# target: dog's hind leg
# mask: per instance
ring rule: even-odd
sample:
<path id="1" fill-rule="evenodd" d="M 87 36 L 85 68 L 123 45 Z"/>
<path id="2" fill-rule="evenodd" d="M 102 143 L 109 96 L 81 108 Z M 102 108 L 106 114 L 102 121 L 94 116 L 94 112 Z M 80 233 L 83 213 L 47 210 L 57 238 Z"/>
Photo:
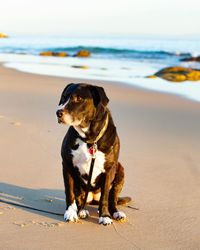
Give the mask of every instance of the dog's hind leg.
<path id="1" fill-rule="evenodd" d="M 113 171 L 114 167 L 114 166 L 111 165 L 111 168 L 108 164 L 107 169 L 107 170 L 102 179 L 101 192 L 101 197 L 99 203 L 99 224 L 101 224 L 105 226 L 108 225 L 112 224 L 113 221 L 112 220 L 109 211 L 109 191 L 112 181 L 114 180 L 115 172 Z"/>
<path id="2" fill-rule="evenodd" d="M 118 164 L 116 174 L 113 182 L 112 187 L 109 193 L 109 211 L 113 218 L 117 220 L 122 220 L 126 219 L 126 216 L 124 212 L 120 211 L 118 211 L 117 206 L 118 201 L 118 197 L 122 189 L 124 182 L 124 169 L 122 165 L 118 162 Z"/>

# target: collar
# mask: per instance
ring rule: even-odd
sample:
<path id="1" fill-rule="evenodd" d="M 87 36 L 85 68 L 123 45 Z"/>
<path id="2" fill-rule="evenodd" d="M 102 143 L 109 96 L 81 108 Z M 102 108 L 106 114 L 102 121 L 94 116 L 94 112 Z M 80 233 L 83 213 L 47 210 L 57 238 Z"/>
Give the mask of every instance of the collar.
<path id="1" fill-rule="evenodd" d="M 92 140 L 87 140 L 87 138 L 85 138 L 80 134 L 79 133 L 79 132 L 76 128 L 77 134 L 78 132 L 78 137 L 82 140 L 88 144 L 95 144 L 101 139 L 105 132 L 108 126 L 109 118 L 108 114 L 107 114 L 105 123 L 103 127 L 98 135 L 94 141 L 94 139 Z"/>

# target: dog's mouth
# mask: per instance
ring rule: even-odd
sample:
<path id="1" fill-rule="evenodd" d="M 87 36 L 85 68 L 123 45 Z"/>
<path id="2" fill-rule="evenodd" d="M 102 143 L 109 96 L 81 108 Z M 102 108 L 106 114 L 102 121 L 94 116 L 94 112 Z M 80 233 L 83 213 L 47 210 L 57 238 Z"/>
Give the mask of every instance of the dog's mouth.
<path id="1" fill-rule="evenodd" d="M 81 121 L 80 119 L 75 119 L 72 115 L 61 110 L 58 110 L 57 113 L 57 119 L 59 124 L 67 124 L 72 126 L 76 126 L 80 125 Z"/>
<path id="2" fill-rule="evenodd" d="M 57 116 L 57 120 L 59 124 L 64 123 L 65 125 L 66 122 L 64 118 L 65 118 L 65 115 L 63 110 L 62 109 L 58 109 L 56 113 Z"/>
<path id="3" fill-rule="evenodd" d="M 59 124 L 63 123 L 62 119 L 61 118 L 57 118 Z"/>
<path id="4" fill-rule="evenodd" d="M 64 117 L 57 117 L 57 120 L 59 124 L 67 124 L 67 123 L 64 119 Z"/>

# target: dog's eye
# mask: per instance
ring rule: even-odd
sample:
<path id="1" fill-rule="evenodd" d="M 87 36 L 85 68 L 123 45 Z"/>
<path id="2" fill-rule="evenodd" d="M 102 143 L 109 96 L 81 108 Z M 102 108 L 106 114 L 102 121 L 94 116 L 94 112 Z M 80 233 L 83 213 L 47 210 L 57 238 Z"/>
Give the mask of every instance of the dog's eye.
<path id="1" fill-rule="evenodd" d="M 80 96 L 74 96 L 73 101 L 77 103 L 82 101 L 84 99 Z"/>

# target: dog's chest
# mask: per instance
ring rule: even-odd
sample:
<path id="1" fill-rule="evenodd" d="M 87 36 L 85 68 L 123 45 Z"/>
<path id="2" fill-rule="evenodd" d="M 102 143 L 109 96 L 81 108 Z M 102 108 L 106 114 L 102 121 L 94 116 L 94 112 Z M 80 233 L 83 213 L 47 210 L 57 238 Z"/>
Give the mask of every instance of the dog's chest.
<path id="1" fill-rule="evenodd" d="M 85 174 L 89 175 L 90 168 L 92 157 L 87 146 L 87 144 L 82 141 L 78 138 L 76 141 L 76 144 L 79 145 L 77 149 L 76 150 L 72 150 L 72 160 L 74 167 L 77 167 L 81 175 L 85 175 Z M 91 184 L 94 185 L 95 183 L 96 177 L 100 175 L 101 173 L 105 172 L 104 166 L 105 160 L 105 154 L 98 150 L 97 149 L 96 156 L 93 172 L 92 175 Z M 84 180 L 85 179 L 82 179 L 86 182 L 88 182 Z"/>

